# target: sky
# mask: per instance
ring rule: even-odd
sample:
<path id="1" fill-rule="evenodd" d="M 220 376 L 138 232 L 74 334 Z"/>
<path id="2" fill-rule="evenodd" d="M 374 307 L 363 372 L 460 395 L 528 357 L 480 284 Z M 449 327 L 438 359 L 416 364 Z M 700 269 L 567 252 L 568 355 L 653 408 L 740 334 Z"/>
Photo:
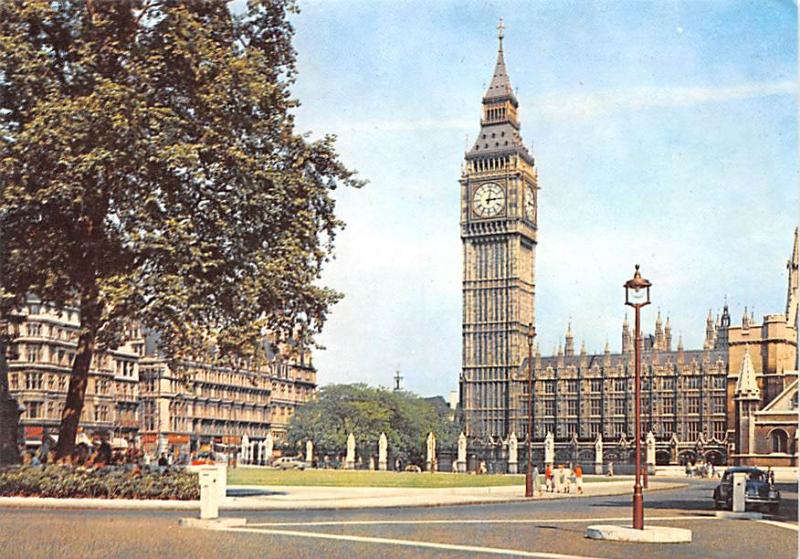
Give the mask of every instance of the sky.
<path id="1" fill-rule="evenodd" d="M 600 352 L 607 341 L 619 352 L 621 323 L 626 311 L 622 286 L 637 264 L 652 283 L 652 306 L 642 311 L 645 330 L 650 331 L 659 309 L 688 349 L 702 347 L 706 313 L 720 311 L 726 297 L 735 322 L 740 320 L 745 305 L 758 316 L 784 312 L 787 261 L 798 213 L 797 76 L 797 15 L 792 1 L 728 2 L 504 2 L 300 1 L 301 12 L 293 17 L 299 74 L 292 91 L 302 104 L 297 111 L 298 129 L 313 138 L 333 132 L 342 160 L 370 183 L 362 189 L 340 188 L 334 192 L 337 213 L 348 225 L 337 238 L 336 259 L 328 264 L 322 281 L 346 296 L 332 310 L 314 357 L 320 384 L 360 382 L 389 387 L 398 369 L 406 389 L 425 395 L 446 394 L 457 387 L 461 363 L 461 252 L 458 181 L 465 148 L 478 134 L 481 100 L 496 61 L 498 19 L 505 19 L 505 63 L 520 103 L 523 139 L 532 147 L 539 173 L 539 240 L 536 259 L 536 326 L 542 355 L 552 354 L 571 320 L 578 348 L 583 340 L 589 352 Z"/>

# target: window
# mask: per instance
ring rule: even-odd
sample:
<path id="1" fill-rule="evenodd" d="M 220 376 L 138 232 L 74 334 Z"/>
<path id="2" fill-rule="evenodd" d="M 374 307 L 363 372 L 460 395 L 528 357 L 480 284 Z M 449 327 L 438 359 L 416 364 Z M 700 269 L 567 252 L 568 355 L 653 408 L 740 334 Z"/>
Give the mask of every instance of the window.
<path id="1" fill-rule="evenodd" d="M 28 418 L 39 418 L 41 413 L 41 402 L 26 402 L 25 406 L 26 408 L 26 413 Z"/>
<path id="2" fill-rule="evenodd" d="M 700 401 L 699 397 L 689 397 L 687 400 L 688 414 L 695 414 L 699 413 L 699 405 Z"/>
<path id="3" fill-rule="evenodd" d="M 602 379 L 592 379 L 590 382 L 590 389 L 592 393 L 598 393 L 602 392 L 602 387 L 603 383 Z"/>
<path id="4" fill-rule="evenodd" d="M 27 345 L 27 350 L 28 362 L 33 363 L 40 361 L 40 346 L 35 344 Z"/>
<path id="5" fill-rule="evenodd" d="M 616 398 L 618 399 L 614 399 L 614 413 L 618 415 L 622 415 L 625 414 L 625 400 L 621 398 Z"/>
<path id="6" fill-rule="evenodd" d="M 577 392 L 577 380 L 567 380 L 565 384 L 566 384 L 566 391 L 570 393 L 574 393 Z"/>
<path id="7" fill-rule="evenodd" d="M 776 429 L 771 433 L 772 449 L 772 453 L 788 453 L 788 437 L 786 432 L 781 429 Z"/>
<path id="8" fill-rule="evenodd" d="M 574 416 L 578 414 L 578 403 L 577 399 L 570 399 L 568 400 L 567 401 L 567 415 Z"/>
<path id="9" fill-rule="evenodd" d="M 555 405 L 554 401 L 550 400 L 552 401 L 545 401 L 544 404 L 544 414 L 547 416 L 551 416 L 555 415 Z"/>
<path id="10" fill-rule="evenodd" d="M 725 440 L 726 430 L 726 421 L 715 421 L 713 424 L 713 428 L 714 432 L 713 434 L 715 439 L 721 440 Z"/>
<path id="11" fill-rule="evenodd" d="M 58 390 L 61 392 L 65 392 L 67 387 L 66 383 L 67 379 L 66 375 L 59 375 L 58 382 Z"/>
<path id="12" fill-rule="evenodd" d="M 713 409 L 713 413 L 721 413 L 725 412 L 725 397 L 719 396 L 715 396 L 712 401 Z"/>
<path id="13" fill-rule="evenodd" d="M 691 421 L 686 423 L 687 431 L 687 441 L 694 441 L 698 438 L 699 428 L 699 423 L 695 421 Z"/>
<path id="14" fill-rule="evenodd" d="M 626 388 L 626 384 L 625 379 L 614 379 L 613 384 L 613 389 L 616 391 L 620 392 L 624 392 Z"/>
<path id="15" fill-rule="evenodd" d="M 663 408 L 663 413 L 666 414 L 674 414 L 674 402 L 673 398 L 667 398 L 662 401 Z"/>
<path id="16" fill-rule="evenodd" d="M 26 376 L 26 390 L 37 390 L 41 389 L 42 385 L 42 373 L 28 373 Z"/>
<path id="17" fill-rule="evenodd" d="M 27 326 L 28 336 L 35 337 L 41 337 L 41 333 L 42 329 L 41 324 L 28 323 Z"/>
<path id="18" fill-rule="evenodd" d="M 602 414 L 602 400 L 599 398 L 590 398 L 590 415 L 597 416 Z"/>
<path id="19" fill-rule="evenodd" d="M 556 391 L 556 386 L 555 381 L 544 381 L 545 391 L 545 393 L 550 394 L 554 394 Z"/>
<path id="20" fill-rule="evenodd" d="M 671 378 L 666 378 L 662 379 L 662 386 L 664 390 L 674 390 L 675 386 L 675 379 L 670 377 Z"/>
<path id="21" fill-rule="evenodd" d="M 690 376 L 685 378 L 685 385 L 687 389 L 700 389 L 700 376 Z"/>

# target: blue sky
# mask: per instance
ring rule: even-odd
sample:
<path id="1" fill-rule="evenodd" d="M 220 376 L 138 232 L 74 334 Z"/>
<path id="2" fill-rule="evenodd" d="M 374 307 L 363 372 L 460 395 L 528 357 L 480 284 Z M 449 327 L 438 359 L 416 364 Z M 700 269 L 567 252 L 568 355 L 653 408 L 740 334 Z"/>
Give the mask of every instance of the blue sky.
<path id="1" fill-rule="evenodd" d="M 792 1 L 734 2 L 300 2 L 301 13 L 294 18 L 299 75 L 294 92 L 303 105 L 297 111 L 299 129 L 315 135 L 336 133 L 342 159 L 371 183 L 362 190 L 337 189 L 337 212 L 349 224 L 338 238 L 336 260 L 328 266 L 323 282 L 345 293 L 319 340 L 327 349 L 315 355 L 320 383 L 351 382 L 390 385 L 395 369 L 402 371 L 406 388 L 422 394 L 445 394 L 456 387 L 461 363 L 461 242 L 459 236 L 459 174 L 465 146 L 478 132 L 480 101 L 496 60 L 498 18 L 504 17 L 506 64 L 520 101 L 523 139 L 532 146 L 539 172 L 540 192 L 536 319 L 542 353 L 549 354 L 561 339 L 571 316 L 577 344 L 584 339 L 589 351 L 600 351 L 608 338 L 616 352 L 624 313 L 622 283 L 631 276 L 635 262 L 654 284 L 652 305 L 642 317 L 649 330 L 658 309 L 670 317 L 675 337 L 682 334 L 686 348 L 701 346 L 707 309 L 719 310 L 726 295 L 736 321 L 746 304 L 758 314 L 784 312 L 785 268 L 797 215 L 797 16 Z"/>

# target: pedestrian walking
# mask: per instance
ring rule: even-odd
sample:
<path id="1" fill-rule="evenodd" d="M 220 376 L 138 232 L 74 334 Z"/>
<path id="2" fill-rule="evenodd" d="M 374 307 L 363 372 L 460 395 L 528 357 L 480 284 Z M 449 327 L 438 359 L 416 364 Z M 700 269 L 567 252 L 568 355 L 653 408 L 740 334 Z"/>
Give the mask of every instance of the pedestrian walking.
<path id="1" fill-rule="evenodd" d="M 547 464 L 545 470 L 545 480 L 546 488 L 547 492 L 553 492 L 552 468 L 550 464 Z"/>
<path id="2" fill-rule="evenodd" d="M 564 479 L 563 475 L 564 469 L 563 465 L 559 465 L 558 469 L 554 475 L 554 488 L 556 493 L 561 493 L 563 490 L 563 485 Z"/>
<path id="3" fill-rule="evenodd" d="M 579 463 L 575 468 L 574 472 L 576 483 L 576 489 L 578 494 L 583 494 L 583 472 L 582 468 Z"/>
<path id="4" fill-rule="evenodd" d="M 613 477 L 614 475 L 613 461 L 609 461 L 608 466 L 608 470 L 607 474 L 609 477 Z"/>

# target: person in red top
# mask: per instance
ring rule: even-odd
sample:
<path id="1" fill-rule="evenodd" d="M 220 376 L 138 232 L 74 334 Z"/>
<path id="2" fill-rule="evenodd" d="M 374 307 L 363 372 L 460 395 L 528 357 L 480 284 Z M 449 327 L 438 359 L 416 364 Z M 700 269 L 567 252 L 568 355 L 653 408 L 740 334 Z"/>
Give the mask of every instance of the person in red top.
<path id="1" fill-rule="evenodd" d="M 552 492 L 553 488 L 552 481 L 552 469 L 550 464 L 546 465 L 545 474 L 546 489 L 548 492 Z"/>
<path id="2" fill-rule="evenodd" d="M 581 465 L 577 465 L 574 470 L 576 482 L 577 491 L 578 495 L 583 493 L 583 473 Z"/>

